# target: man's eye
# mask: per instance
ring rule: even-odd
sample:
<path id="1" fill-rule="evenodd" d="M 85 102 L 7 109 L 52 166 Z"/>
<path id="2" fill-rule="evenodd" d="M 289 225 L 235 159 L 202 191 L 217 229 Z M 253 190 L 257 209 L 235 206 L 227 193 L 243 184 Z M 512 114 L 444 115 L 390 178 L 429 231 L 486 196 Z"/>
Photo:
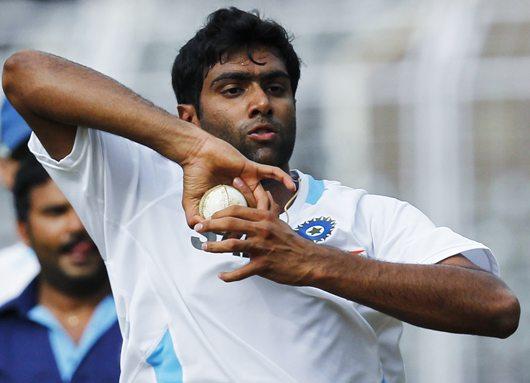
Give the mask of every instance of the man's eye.
<path id="1" fill-rule="evenodd" d="M 45 214 L 49 216 L 60 216 L 66 213 L 67 212 L 67 208 L 63 207 L 53 207 L 45 210 Z"/>
<path id="2" fill-rule="evenodd" d="M 224 95 L 231 96 L 236 96 L 242 93 L 243 93 L 243 89 L 239 87 L 231 87 L 223 89 L 221 93 Z"/>
<path id="3" fill-rule="evenodd" d="M 268 87 L 268 91 L 272 94 L 279 95 L 283 94 L 285 90 L 283 86 L 279 85 L 271 85 Z"/>

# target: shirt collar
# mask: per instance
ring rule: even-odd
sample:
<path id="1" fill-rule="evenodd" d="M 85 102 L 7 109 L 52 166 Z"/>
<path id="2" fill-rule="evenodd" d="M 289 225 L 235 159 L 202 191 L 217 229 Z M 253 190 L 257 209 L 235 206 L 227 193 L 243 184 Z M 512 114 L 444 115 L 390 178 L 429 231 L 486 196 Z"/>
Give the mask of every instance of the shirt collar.
<path id="1" fill-rule="evenodd" d="M 4 305 L 0 306 L 0 317 L 8 315 L 12 313 L 16 314 L 22 317 L 26 317 L 28 312 L 38 303 L 38 277 L 36 277 L 27 286 L 20 295 L 5 303 Z"/>

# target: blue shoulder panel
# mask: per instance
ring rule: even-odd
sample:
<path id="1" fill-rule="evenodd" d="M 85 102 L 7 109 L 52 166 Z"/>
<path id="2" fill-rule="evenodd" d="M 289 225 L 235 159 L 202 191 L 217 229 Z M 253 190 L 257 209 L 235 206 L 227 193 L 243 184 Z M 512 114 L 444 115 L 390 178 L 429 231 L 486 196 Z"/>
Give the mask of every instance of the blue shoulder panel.
<path id="1" fill-rule="evenodd" d="M 169 330 L 167 330 L 157 347 L 146 361 L 154 368 L 157 381 L 157 383 L 182 383 L 182 369 L 179 361 L 175 353 Z"/>
<path id="2" fill-rule="evenodd" d="M 325 189 L 324 182 L 325 181 L 320 180 L 316 180 L 312 177 L 308 175 L 308 193 L 306 199 L 306 203 L 310 204 L 315 205 L 321 197 Z"/>

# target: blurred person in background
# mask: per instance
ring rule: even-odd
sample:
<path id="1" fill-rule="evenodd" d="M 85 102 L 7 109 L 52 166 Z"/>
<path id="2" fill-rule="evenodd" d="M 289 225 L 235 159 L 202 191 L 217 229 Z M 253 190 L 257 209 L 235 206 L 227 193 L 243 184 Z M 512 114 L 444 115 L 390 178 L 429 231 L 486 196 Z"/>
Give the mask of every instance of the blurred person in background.
<path id="1" fill-rule="evenodd" d="M 162 110 L 106 76 L 56 56 L 34 51 L 19 52 L 6 61 L 3 78 L 4 90 L 35 132 L 30 141 L 31 150 L 50 172 L 80 214 L 105 255 L 126 337 L 122 381 L 154 382 L 162 376 L 168 381 L 271 382 L 404 382 L 404 373 L 399 347 L 402 321 L 441 331 L 507 337 L 518 327 L 519 301 L 498 276 L 497 262 L 487 247 L 434 224 L 418 210 L 404 202 L 341 186 L 338 182 L 318 180 L 297 170 L 291 173 L 297 192 L 284 179 L 295 142 L 296 120 L 295 96 L 300 74 L 300 62 L 282 26 L 231 7 L 211 13 L 206 25 L 181 49 L 173 65 L 173 86 L 177 96 L 180 119 Z M 196 217 L 198 200 L 208 189 L 220 183 L 230 183 L 240 189 L 256 208 L 230 207 L 207 221 Z M 293 203 L 280 220 L 274 203 L 264 202 L 262 185 L 282 207 Z M 246 234 L 246 238 L 222 238 L 212 233 Z M 284 181 L 256 183 L 266 177 Z M 249 177 L 245 169 L 258 176 Z"/>
<path id="2" fill-rule="evenodd" d="M 56 383 L 94 382 L 113 383 L 119 381 L 119 358 L 122 341 L 104 263 L 98 251 L 69 202 L 36 159 L 30 158 L 23 162 L 14 182 L 14 192 L 19 234 L 27 245 L 33 249 L 41 266 L 40 273 L 21 294 L 0 307 L 0 382 L 33 383 L 37 382 Z"/>
<path id="3" fill-rule="evenodd" d="M 21 161 L 33 156 L 27 147 L 31 131 L 28 125 L 8 101 L 4 100 L 1 108 L 0 131 L 0 183 L 10 191 L 13 187 L 15 176 L 19 168 Z M 18 242 L 10 246 L 0 249 L 0 305 L 10 299 L 19 294 L 36 275 L 39 271 L 39 264 L 32 250 L 22 242 Z"/>

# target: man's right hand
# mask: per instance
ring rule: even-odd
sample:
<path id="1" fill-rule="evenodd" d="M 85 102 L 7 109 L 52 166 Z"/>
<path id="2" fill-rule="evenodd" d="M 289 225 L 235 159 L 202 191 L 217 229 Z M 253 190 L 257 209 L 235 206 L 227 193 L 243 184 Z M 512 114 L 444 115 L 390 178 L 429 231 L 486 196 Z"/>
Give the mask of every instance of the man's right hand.
<path id="1" fill-rule="evenodd" d="M 249 160 L 232 146 L 224 141 L 204 132 L 194 149 L 186 154 L 186 158 L 180 161 L 184 174 L 183 206 L 186 214 L 188 225 L 192 227 L 203 220 L 199 213 L 198 207 L 201 198 L 209 189 L 220 184 L 232 185 L 234 178 L 241 178 L 252 191 L 255 201 L 248 201 L 251 205 L 255 204 L 257 208 L 267 209 L 270 202 L 268 195 L 259 181 L 266 179 L 274 179 L 284 184 L 289 189 L 295 192 L 296 188 L 290 176 L 280 168 L 259 164 Z"/>

